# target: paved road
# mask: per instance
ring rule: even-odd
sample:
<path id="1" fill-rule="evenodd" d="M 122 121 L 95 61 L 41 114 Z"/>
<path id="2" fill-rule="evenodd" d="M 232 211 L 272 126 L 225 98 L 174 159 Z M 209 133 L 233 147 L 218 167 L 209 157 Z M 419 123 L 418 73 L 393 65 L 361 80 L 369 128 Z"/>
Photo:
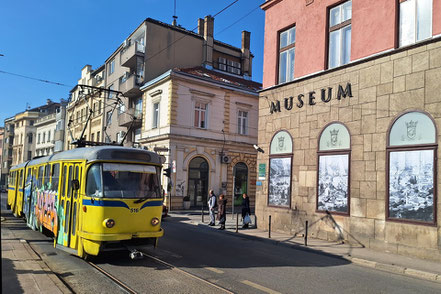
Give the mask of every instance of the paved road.
<path id="1" fill-rule="evenodd" d="M 160 240 L 158 249 L 143 248 L 144 251 L 179 268 L 169 267 L 148 258 L 133 261 L 128 258 L 128 252 L 107 254 L 95 260 L 97 264 L 111 273 L 139 293 L 223 293 L 224 291 L 205 282 L 211 282 L 235 293 L 420 293 L 441 293 L 441 284 L 431 282 L 379 271 L 354 265 L 343 259 L 310 252 L 241 237 L 204 226 L 198 226 L 185 223 L 186 216 L 167 218 L 164 222 L 165 236 Z M 32 247 L 41 255 L 51 269 L 77 293 L 122 293 L 121 289 L 88 265 L 85 261 L 54 248 L 50 239 L 39 233 L 27 229 L 24 224 L 20 226 L 14 221 L 10 227 L 16 236 L 27 240 Z M 183 270 L 200 278 L 194 278 L 178 270 Z M 7 220 L 2 225 L 9 225 Z"/>

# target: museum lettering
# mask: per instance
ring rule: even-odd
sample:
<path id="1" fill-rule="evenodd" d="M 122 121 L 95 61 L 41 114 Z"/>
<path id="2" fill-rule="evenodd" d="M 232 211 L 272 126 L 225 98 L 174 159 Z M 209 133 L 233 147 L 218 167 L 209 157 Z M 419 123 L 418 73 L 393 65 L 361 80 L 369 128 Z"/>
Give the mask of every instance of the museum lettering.
<path id="1" fill-rule="evenodd" d="M 321 88 L 318 98 L 316 91 L 311 91 L 307 94 L 300 94 L 295 98 L 292 96 L 284 99 L 283 105 L 285 109 L 289 111 L 293 109 L 294 105 L 298 108 L 302 108 L 306 103 L 310 105 L 316 105 L 316 99 L 320 99 L 322 102 L 327 103 L 331 101 L 333 90 L 332 86 L 327 88 Z M 347 97 L 353 97 L 351 87 L 351 83 L 347 83 L 345 88 L 341 85 L 338 86 L 336 97 L 337 101 Z M 281 112 L 281 102 L 278 100 L 271 102 L 270 109 L 271 114 L 275 112 Z"/>

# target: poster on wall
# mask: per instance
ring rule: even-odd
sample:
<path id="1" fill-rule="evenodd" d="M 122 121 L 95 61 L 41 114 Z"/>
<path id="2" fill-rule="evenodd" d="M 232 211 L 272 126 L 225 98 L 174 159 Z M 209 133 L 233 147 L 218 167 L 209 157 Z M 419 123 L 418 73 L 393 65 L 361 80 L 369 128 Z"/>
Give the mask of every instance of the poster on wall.
<path id="1" fill-rule="evenodd" d="M 344 213 L 348 213 L 348 196 L 349 192 L 348 185 L 348 166 L 349 168 L 348 160 L 349 154 L 343 154 L 341 155 L 323 155 L 319 157 L 318 193 L 318 204 L 317 209 L 323 211 L 337 212 Z"/>
<path id="2" fill-rule="evenodd" d="M 429 222 L 434 222 L 434 168 L 433 164 L 434 160 L 434 150 L 416 150 L 414 151 L 404 151 L 390 152 L 389 191 L 389 217 L 393 218 Z"/>
<path id="3" fill-rule="evenodd" d="M 290 202 L 291 180 L 291 157 L 287 158 L 271 158 L 270 161 L 269 189 L 268 198 L 268 205 L 277 206 L 289 206 Z"/>

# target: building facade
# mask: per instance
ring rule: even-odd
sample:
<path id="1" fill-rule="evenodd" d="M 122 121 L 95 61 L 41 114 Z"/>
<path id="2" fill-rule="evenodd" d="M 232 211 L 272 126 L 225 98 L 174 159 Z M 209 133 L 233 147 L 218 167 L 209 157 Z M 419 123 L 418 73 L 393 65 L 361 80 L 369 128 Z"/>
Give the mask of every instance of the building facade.
<path id="1" fill-rule="evenodd" d="M 81 72 L 81 77 L 78 81 L 78 83 L 70 92 L 70 98 L 65 111 L 62 109 L 59 114 L 57 139 L 63 138 L 65 151 L 76 147 L 71 143 L 79 139 L 82 134 L 85 141 L 102 142 L 103 138 L 104 114 L 104 108 L 105 98 L 108 93 L 100 90 L 99 88 L 104 88 L 104 65 L 95 70 L 90 65 L 86 65 Z M 89 116 L 90 120 L 88 121 Z"/>
<path id="2" fill-rule="evenodd" d="M 258 156 L 258 183 L 256 197 L 256 211 L 259 227 L 268 228 L 268 216 L 272 216 L 272 228 L 295 235 L 305 233 L 305 221 L 309 222 L 309 234 L 322 239 L 339 240 L 376 249 L 433 260 L 441 261 L 441 230 L 439 190 L 440 174 L 439 152 L 441 119 L 441 0 L 375 1 L 375 6 L 365 1 L 299 1 L 275 0 L 266 2 L 261 6 L 265 13 L 265 40 L 263 89 L 260 93 L 258 145 L 266 152 Z"/>
<path id="3" fill-rule="evenodd" d="M 4 127 L 0 127 L 0 163 L 4 162 L 3 161 L 3 144 L 5 137 L 5 129 Z M 4 184 L 5 184 L 5 180 L 3 176 L 2 167 L 3 166 L 1 163 L 0 170 L 0 189 L 3 188 Z"/>
<path id="4" fill-rule="evenodd" d="M 56 112 L 48 115 L 40 117 L 35 121 L 34 125 L 36 129 L 35 131 L 36 137 L 36 141 L 34 142 L 35 146 L 35 154 L 31 157 L 38 156 L 46 156 L 54 154 L 55 141 L 56 121 Z"/>
<path id="5" fill-rule="evenodd" d="M 13 155 L 12 149 L 14 138 L 14 128 L 15 126 L 14 121 L 14 117 L 11 117 L 4 120 L 4 137 L 2 147 L 2 158 L 1 165 L 2 163 L 1 174 L 2 180 L 6 184 L 8 173 L 9 175 L 9 170 L 12 164 L 12 153 Z"/>
<path id="6" fill-rule="evenodd" d="M 183 209 L 183 196 L 188 196 L 192 207 L 206 206 L 208 191 L 212 188 L 218 196 L 221 193 L 225 194 L 229 206 L 238 211 L 242 202 L 242 193 L 249 194 L 252 206 L 254 206 L 256 173 L 255 175 L 257 152 L 252 146 L 257 143 L 258 91 L 261 84 L 202 67 L 183 69 L 173 69 L 147 83 L 141 88 L 144 92 L 142 130 L 138 142 L 150 150 L 157 150 L 167 158 L 165 168 L 171 167 L 171 179 L 163 178 L 164 188 L 167 192 L 167 203 L 174 209 Z"/>
<path id="7" fill-rule="evenodd" d="M 136 141 L 135 137 L 139 137 L 143 123 L 141 122 L 143 105 L 142 92 L 140 88 L 145 82 L 149 81 L 174 68 L 189 68 L 199 66 L 203 66 L 209 69 L 216 69 L 234 75 L 250 79 L 251 75 L 252 54 L 249 49 L 249 45 L 238 48 L 218 41 L 213 38 L 214 18 L 209 16 L 198 20 L 198 32 L 194 33 L 175 24 L 171 25 L 149 18 L 144 21 L 138 28 L 134 30 L 106 61 L 105 87 L 118 93 L 110 92 L 106 99 L 104 114 L 106 118 L 104 136 L 106 142 L 120 142 L 126 135 L 125 145 L 132 146 Z M 242 41 L 249 44 L 249 33 L 244 31 Z"/>
<path id="8" fill-rule="evenodd" d="M 14 138 L 12 148 L 12 165 L 16 165 L 31 159 L 34 157 L 36 144 L 35 142 L 36 138 L 36 129 L 35 122 L 40 118 L 55 113 L 56 109 L 59 108 L 60 104 L 47 99 L 47 103 L 42 106 L 27 110 L 21 113 L 16 114 L 14 118 Z"/>

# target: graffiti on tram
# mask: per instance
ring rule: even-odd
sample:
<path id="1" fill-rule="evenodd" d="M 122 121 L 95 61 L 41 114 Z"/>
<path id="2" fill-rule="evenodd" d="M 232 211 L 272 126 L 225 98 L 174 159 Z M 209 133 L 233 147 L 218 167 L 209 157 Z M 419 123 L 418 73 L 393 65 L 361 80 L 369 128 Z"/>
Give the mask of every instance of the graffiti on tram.
<path id="1" fill-rule="evenodd" d="M 58 228 L 57 201 L 57 192 L 52 190 L 45 190 L 41 189 L 36 191 L 36 195 L 35 216 L 38 224 L 43 226 L 48 229 L 57 236 Z"/>

